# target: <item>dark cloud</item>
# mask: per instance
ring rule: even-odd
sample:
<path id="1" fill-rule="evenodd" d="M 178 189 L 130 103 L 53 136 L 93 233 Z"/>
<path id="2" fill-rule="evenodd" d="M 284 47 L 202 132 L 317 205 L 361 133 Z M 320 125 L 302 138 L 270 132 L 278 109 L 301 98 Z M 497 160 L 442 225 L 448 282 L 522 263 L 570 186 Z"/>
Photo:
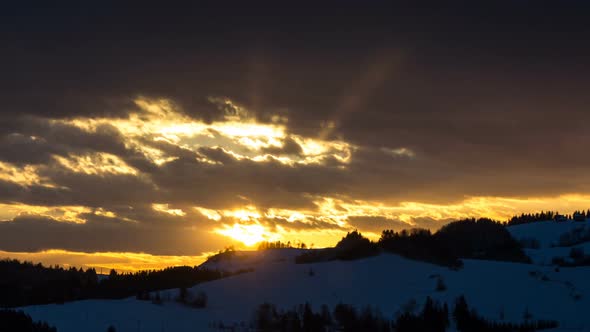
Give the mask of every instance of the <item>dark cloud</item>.
<path id="1" fill-rule="evenodd" d="M 27 189 L 13 182 L 9 181 L 0 180 L 0 197 L 9 202 L 18 202 L 20 198 L 21 193 Z"/>
<path id="2" fill-rule="evenodd" d="M 129 6 L 104 6 L 56 8 L 16 8 L 3 11 L 3 39 L 6 45 L 2 57 L 4 111 L 33 113 L 56 117 L 84 114 L 89 115 L 124 116 L 132 106 L 131 100 L 138 95 L 173 98 L 189 114 L 209 120 L 219 118 L 224 113 L 206 101 L 209 95 L 231 97 L 261 113 L 283 107 L 297 110 L 301 117 L 290 115 L 301 130 L 317 126 L 306 120 L 321 120 L 341 106 L 339 102 L 353 90 L 378 53 L 385 49 L 400 49 L 405 55 L 404 67 L 391 73 L 371 94 L 375 101 L 383 101 L 383 96 L 395 98 L 398 105 L 413 109 L 442 105 L 434 102 L 446 91 L 455 96 L 462 87 L 470 86 L 475 99 L 486 90 L 490 96 L 507 90 L 500 84 L 490 84 L 491 89 L 483 89 L 482 79 L 489 82 L 490 74 L 530 80 L 561 76 L 561 80 L 575 81 L 562 74 L 578 72 L 588 49 L 583 42 L 589 29 L 586 23 L 587 6 L 582 4 L 540 5 L 528 6 L 504 3 L 495 5 L 472 5 L 407 8 L 378 4 L 360 6 L 351 4 L 294 8 L 258 7 L 244 4 L 220 8 L 195 7 L 171 9 Z M 425 94 L 435 98 L 431 104 L 419 96 Z M 357 102 L 357 108 L 370 109 L 364 102 Z"/>
<path id="3" fill-rule="evenodd" d="M 81 173 L 72 173 L 55 168 L 48 170 L 42 173 L 53 180 L 58 186 L 67 188 L 64 190 L 60 190 L 60 195 L 52 205 L 61 202 L 71 202 L 71 205 L 83 205 L 95 207 L 115 205 L 125 202 L 133 203 L 131 205 L 157 201 L 157 190 L 154 185 L 138 176 L 123 174 L 111 174 L 97 175 Z M 38 202 L 43 205 L 48 204 L 41 201 Z M 39 195 L 31 195 L 35 197 L 39 197 Z"/>
<path id="4" fill-rule="evenodd" d="M 52 154 L 54 154 L 58 152 L 56 148 L 47 143 L 47 141 L 38 139 L 18 133 L 11 133 L 0 138 L 0 160 L 18 165 L 35 164 L 42 164 L 50 162 Z"/>
<path id="5" fill-rule="evenodd" d="M 110 125 L 99 125 L 94 132 L 85 131 L 75 126 L 61 123 L 51 123 L 48 118 L 26 117 L 15 117 L 12 123 L 12 129 L 7 130 L 6 134 L 0 137 L 0 160 L 17 164 L 48 164 L 52 159 L 52 155 L 84 154 L 90 152 L 104 152 L 124 156 L 130 153 L 125 146 L 121 133 L 114 127 Z"/>
<path id="6" fill-rule="evenodd" d="M 214 251 L 219 248 L 220 243 L 229 242 L 222 237 L 206 231 L 188 227 L 157 227 L 109 218 L 95 216 L 84 224 L 78 224 L 67 222 L 59 222 L 48 218 L 32 217 L 19 217 L 11 221 L 0 222 L 0 250 L 23 252 L 32 252 L 50 249 L 60 249 L 85 252 L 105 252 L 110 251 L 133 252 L 143 252 L 158 255 L 198 255 L 203 252 Z"/>
<path id="7" fill-rule="evenodd" d="M 105 207 L 122 205 L 131 206 L 138 204 L 146 204 L 159 201 L 158 190 L 150 183 L 139 177 L 133 175 L 113 174 L 101 175 L 69 172 L 58 168 L 46 168 L 40 173 L 50 179 L 56 184 L 52 187 L 38 184 L 27 185 L 6 181 L 0 181 L 0 202 L 9 203 L 21 203 L 31 205 L 49 206 L 72 205 L 79 205 L 93 207 Z"/>
<path id="8" fill-rule="evenodd" d="M 345 192 L 349 185 L 347 181 L 348 171 L 316 165 L 293 167 L 274 161 L 262 162 L 256 162 L 248 160 L 234 161 L 220 165 L 213 165 L 193 159 L 178 159 L 161 166 L 157 173 L 152 174 L 153 181 L 163 190 L 167 191 L 170 200 L 219 208 L 238 205 L 251 202 L 262 208 L 274 207 L 285 208 L 306 208 L 315 207 L 312 203 L 314 196 Z M 234 159 L 226 156 L 214 160 Z M 219 150 L 214 151 L 222 156 L 223 152 Z"/>
<path id="9" fill-rule="evenodd" d="M 225 165 L 236 162 L 237 160 L 235 157 L 223 150 L 223 148 L 219 147 L 209 148 L 211 147 L 201 147 L 198 151 L 208 159 L 212 161 L 221 163 Z"/>
<path id="10" fill-rule="evenodd" d="M 379 234 L 384 230 L 390 230 L 399 231 L 403 229 L 408 229 L 412 228 L 412 225 L 401 221 L 378 216 L 348 216 L 348 223 L 353 227 L 357 229 L 361 232 L 367 231 Z"/>
<path id="11" fill-rule="evenodd" d="M 429 217 L 419 217 L 415 218 L 412 218 L 412 222 L 414 223 L 420 228 L 430 229 L 432 232 L 436 231 L 446 224 L 454 220 L 452 219 L 436 219 Z"/>

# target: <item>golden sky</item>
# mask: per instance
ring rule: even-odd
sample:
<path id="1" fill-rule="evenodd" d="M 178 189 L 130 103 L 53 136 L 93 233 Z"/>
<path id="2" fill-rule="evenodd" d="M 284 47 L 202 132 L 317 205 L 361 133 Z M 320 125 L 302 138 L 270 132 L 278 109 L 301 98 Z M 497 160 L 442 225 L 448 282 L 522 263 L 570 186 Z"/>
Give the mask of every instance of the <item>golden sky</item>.
<path id="1" fill-rule="evenodd" d="M 57 264 L 133 270 L 202 262 L 208 255 L 230 245 L 243 249 L 254 249 L 260 241 L 288 241 L 321 247 L 334 245 L 346 232 L 357 229 L 375 240 L 382 230 L 421 227 L 435 230 L 453 219 L 484 216 L 504 221 L 515 214 L 553 209 L 565 213 L 590 208 L 590 154 L 585 151 L 590 142 L 589 44 L 581 42 L 590 34 L 587 14 L 573 6 L 553 6 L 532 11 L 522 4 L 495 3 L 445 8 L 383 8 L 382 3 L 349 3 L 336 6 L 316 4 L 313 9 L 242 5 L 217 7 L 188 2 L 184 7 L 106 5 L 26 8 L 10 7 L 2 12 L 3 41 L 0 65 L 0 256 Z M 495 12 L 503 20 L 491 20 Z"/>
<path id="2" fill-rule="evenodd" d="M 253 249 L 261 241 L 303 242 L 310 246 L 323 247 L 334 245 L 348 230 L 357 229 L 376 240 L 381 230 L 420 227 L 435 230 L 448 221 L 462 218 L 483 216 L 503 220 L 523 212 L 535 212 L 549 208 L 569 212 L 589 206 L 590 196 L 572 193 L 531 196 L 454 195 L 451 199 L 430 199 L 405 201 L 403 193 L 390 196 L 385 192 L 379 197 L 368 193 L 359 178 L 371 183 L 373 174 L 357 170 L 368 152 L 381 167 L 398 163 L 423 163 L 421 153 L 405 146 L 375 149 L 344 140 L 294 134 L 289 128 L 289 117 L 276 114 L 267 122 L 258 121 L 251 111 L 227 98 L 208 98 L 209 103 L 223 112 L 223 118 L 209 122 L 190 117 L 171 100 L 137 97 L 127 116 L 119 118 L 77 116 L 59 119 L 32 118 L 27 120 L 42 129 L 35 133 L 12 133 L 7 139 L 40 146 L 47 155 L 42 163 L 0 162 L 2 171 L 0 178 L 4 183 L 23 189 L 14 200 L 0 203 L 2 256 L 54 264 L 118 269 L 127 271 L 183 264 L 198 265 L 211 253 L 230 245 L 243 249 Z M 60 150 L 56 147 L 71 143 L 59 140 L 74 134 L 81 145 Z M 390 176 L 389 172 L 383 171 L 378 176 Z"/>

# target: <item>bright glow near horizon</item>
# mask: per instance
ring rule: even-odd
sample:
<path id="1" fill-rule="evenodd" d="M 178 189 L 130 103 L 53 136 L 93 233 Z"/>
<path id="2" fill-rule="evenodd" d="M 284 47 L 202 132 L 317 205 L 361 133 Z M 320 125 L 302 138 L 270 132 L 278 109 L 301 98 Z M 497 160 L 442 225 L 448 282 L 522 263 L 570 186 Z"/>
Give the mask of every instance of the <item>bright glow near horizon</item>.
<path id="1" fill-rule="evenodd" d="M 244 225 L 235 223 L 232 227 L 226 226 L 225 228 L 216 230 L 217 233 L 230 237 L 235 240 L 242 242 L 246 246 L 250 247 L 260 242 L 265 241 L 276 241 L 281 237 L 277 234 L 274 234 L 267 231 L 266 228 L 261 225 L 254 224 L 248 225 Z"/>

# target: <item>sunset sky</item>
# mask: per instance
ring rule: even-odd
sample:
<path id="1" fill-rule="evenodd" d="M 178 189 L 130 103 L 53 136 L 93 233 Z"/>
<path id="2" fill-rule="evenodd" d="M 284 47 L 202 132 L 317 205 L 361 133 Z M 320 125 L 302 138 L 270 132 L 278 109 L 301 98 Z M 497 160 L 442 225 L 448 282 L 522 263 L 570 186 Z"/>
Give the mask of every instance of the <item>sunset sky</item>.
<path id="1" fill-rule="evenodd" d="M 452 219 L 481 216 L 504 220 L 516 213 L 554 209 L 564 212 L 590 208 L 590 151 L 590 76 L 589 9 L 581 2 L 496 1 L 492 7 L 467 3 L 429 9 L 345 1 L 318 6 L 278 7 L 244 2 L 238 6 L 148 7 L 98 5 L 73 7 L 1 8 L 0 24 L 0 256 L 53 264 L 133 270 L 183 264 L 195 265 L 223 247 L 254 248 L 259 241 L 300 241 L 319 247 L 334 245 L 347 231 L 357 229 L 373 239 L 383 230 L 421 227 L 435 230 Z"/>

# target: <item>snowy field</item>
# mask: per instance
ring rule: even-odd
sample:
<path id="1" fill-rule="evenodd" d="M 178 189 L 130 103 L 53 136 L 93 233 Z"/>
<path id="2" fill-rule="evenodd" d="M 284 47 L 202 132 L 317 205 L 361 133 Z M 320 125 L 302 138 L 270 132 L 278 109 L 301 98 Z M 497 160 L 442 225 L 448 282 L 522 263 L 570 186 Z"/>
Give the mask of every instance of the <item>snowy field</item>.
<path id="1" fill-rule="evenodd" d="M 234 270 L 254 267 L 252 272 L 198 285 L 188 290 L 192 294 L 203 291 L 208 295 L 208 308 L 200 309 L 183 306 L 174 302 L 178 289 L 159 292 L 164 300 L 163 306 L 133 299 L 117 300 L 88 300 L 56 305 L 31 306 L 22 308 L 35 319 L 46 321 L 57 327 L 60 332 L 96 331 L 104 332 L 110 324 L 120 331 L 211 331 L 211 323 L 221 321 L 227 324 L 238 324 L 250 321 L 257 306 L 264 302 L 270 302 L 285 310 L 309 301 L 317 311 L 322 304 L 333 306 L 340 302 L 362 307 L 368 305 L 379 308 L 385 316 L 392 317 L 404 306 L 415 300 L 418 310 L 427 296 L 452 304 L 459 295 L 465 295 L 469 304 L 477 309 L 484 317 L 500 321 L 522 322 L 524 313 L 527 309 L 534 319 L 549 319 L 559 321 L 560 327 L 555 331 L 590 331 L 590 267 L 562 268 L 557 271 L 551 266 L 539 264 L 526 264 L 470 260 L 465 260 L 463 268 L 458 271 L 389 254 L 355 261 L 342 261 L 297 265 L 292 260 L 300 250 L 270 250 L 261 252 L 239 253 L 229 261 L 204 263 L 208 266 Z M 572 227 L 580 227 L 579 224 L 559 224 L 545 222 L 509 227 L 514 237 L 536 237 L 542 245 L 536 252 L 541 256 L 553 255 L 552 250 L 564 250 L 569 253 L 569 248 L 550 248 L 551 244 Z M 435 291 L 438 277 L 442 279 L 448 288 L 444 291 Z"/>

